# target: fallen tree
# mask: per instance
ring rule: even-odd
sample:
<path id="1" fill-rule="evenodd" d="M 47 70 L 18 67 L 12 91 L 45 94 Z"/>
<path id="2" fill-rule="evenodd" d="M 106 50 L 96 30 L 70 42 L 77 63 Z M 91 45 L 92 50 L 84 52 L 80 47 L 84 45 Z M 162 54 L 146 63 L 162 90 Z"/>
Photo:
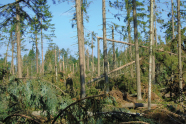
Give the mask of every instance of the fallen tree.
<path id="1" fill-rule="evenodd" d="M 135 61 L 131 61 L 133 62 L 130 62 L 126 64 L 115 69 L 109 72 L 108 71 L 108 75 L 122 69 L 125 67 L 126 67 L 135 63 Z M 88 84 L 93 82 L 99 80 L 99 79 L 104 77 L 104 74 L 101 75 L 97 77 L 92 79 L 88 82 L 86 83 Z M 138 59 L 141 60 L 143 58 Z"/>

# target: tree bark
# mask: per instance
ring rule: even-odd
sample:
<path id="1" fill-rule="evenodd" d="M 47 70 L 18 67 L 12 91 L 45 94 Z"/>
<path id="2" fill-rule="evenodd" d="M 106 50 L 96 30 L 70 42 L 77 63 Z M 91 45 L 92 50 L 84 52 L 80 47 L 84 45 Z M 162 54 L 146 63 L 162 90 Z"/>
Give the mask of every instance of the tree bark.
<path id="1" fill-rule="evenodd" d="M 173 7 L 174 5 L 173 0 L 171 0 L 172 13 L 172 39 L 176 38 L 174 36 L 174 12 Z"/>
<path id="2" fill-rule="evenodd" d="M 12 51 L 12 55 L 11 68 L 11 72 L 13 76 L 14 74 L 14 42 L 12 34 L 12 31 L 11 33 L 11 37 Z M 14 39 L 15 39 L 15 38 L 14 37 Z"/>
<path id="3" fill-rule="evenodd" d="M 61 66 L 60 53 L 60 48 L 59 50 L 59 70 L 61 73 Z"/>
<path id="4" fill-rule="evenodd" d="M 108 69 L 107 65 L 108 67 L 107 62 L 108 64 L 107 59 L 107 48 L 106 33 L 106 17 L 105 4 L 105 0 L 102 0 L 102 13 L 103 19 L 102 17 L 103 21 L 103 43 L 104 57 L 104 69 L 105 81 L 106 89 L 105 90 L 107 94 L 109 92 L 109 88 L 108 73 Z"/>
<path id="5" fill-rule="evenodd" d="M 21 41 L 20 36 L 21 38 L 20 29 L 20 11 L 19 4 L 17 4 L 16 7 L 16 22 L 17 20 L 16 29 L 16 33 L 17 37 L 16 35 L 17 39 L 17 76 L 18 78 L 22 78 L 22 74 L 21 59 Z M 18 0 L 15 1 L 17 2 Z"/>
<path id="6" fill-rule="evenodd" d="M 152 75 L 152 49 L 153 35 L 153 0 L 151 0 L 150 3 L 150 44 L 149 48 L 150 46 L 149 52 L 150 50 L 149 61 L 149 83 L 148 86 L 149 84 L 148 89 L 148 108 L 150 111 L 151 107 L 151 89 Z"/>
<path id="7" fill-rule="evenodd" d="M 86 51 L 88 52 L 86 52 L 87 54 L 87 69 L 89 72 L 89 52 L 88 47 Z"/>
<path id="8" fill-rule="evenodd" d="M 57 60 L 56 49 L 55 51 L 55 72 L 56 82 L 57 80 Z"/>
<path id="9" fill-rule="evenodd" d="M 100 76 L 100 45 L 99 40 L 101 39 L 97 38 L 97 51 L 98 63 L 98 76 Z"/>
<path id="10" fill-rule="evenodd" d="M 181 30 L 180 15 L 180 0 L 177 0 L 177 14 L 178 26 L 178 30 L 177 28 L 178 32 L 178 56 L 179 70 L 179 85 L 180 91 L 179 89 L 180 93 L 180 101 L 183 105 L 182 94 L 182 89 L 183 91 L 182 84 L 182 70 L 181 55 Z"/>
<path id="11" fill-rule="evenodd" d="M 82 27 L 81 25 L 82 30 L 80 31 L 82 31 L 83 39 L 83 44 L 82 48 L 83 46 L 83 51 L 84 55 L 83 53 L 84 65 L 84 73 L 86 71 L 86 67 L 85 62 L 86 64 L 85 59 L 85 54 L 84 41 L 84 25 L 83 21 L 84 23 L 83 16 L 83 7 L 82 7 L 84 3 L 83 4 L 83 0 L 81 0 L 81 21 Z"/>
<path id="12" fill-rule="evenodd" d="M 115 62 L 116 64 L 115 55 L 115 44 L 116 43 L 112 42 L 113 52 L 113 69 L 117 68 L 114 66 L 116 66 Z M 112 40 L 114 40 L 114 27 L 112 25 Z"/>
<path id="13" fill-rule="evenodd" d="M 76 0 L 76 8 L 77 24 L 77 30 L 78 38 L 79 54 L 79 59 L 80 71 L 80 75 L 81 89 L 81 93 L 80 97 L 83 98 L 85 98 L 86 95 L 85 90 L 85 76 L 84 61 L 84 48 L 83 50 L 84 46 L 84 39 L 82 30 L 83 30 L 82 26 L 81 9 L 80 0 Z"/>
<path id="14" fill-rule="evenodd" d="M 127 19 L 128 17 L 127 22 L 127 26 L 128 38 L 128 42 L 131 43 L 132 43 L 131 38 L 131 32 L 130 28 L 131 30 L 130 22 L 132 21 L 129 20 L 130 16 L 131 8 L 129 2 L 130 1 L 126 1 L 127 15 Z M 129 53 L 131 57 L 130 56 L 130 61 L 132 61 L 132 46 L 129 46 Z M 133 65 L 131 65 L 130 68 L 131 77 L 134 78 L 133 69 Z"/>
<path id="15" fill-rule="evenodd" d="M 133 0 L 133 15 L 134 29 L 134 35 L 135 47 L 136 61 L 136 73 L 137 87 L 137 100 L 141 100 L 142 99 L 141 94 L 141 87 L 140 74 L 140 70 L 139 59 L 139 55 L 138 40 L 138 35 L 137 26 L 137 22 L 136 7 L 136 0 Z"/>
<path id="16" fill-rule="evenodd" d="M 91 45 L 92 49 L 92 70 L 94 73 L 94 62 L 93 49 L 93 31 L 92 34 L 92 47 Z"/>
<path id="17" fill-rule="evenodd" d="M 43 40 L 42 31 L 42 27 L 41 30 L 41 44 L 42 56 L 42 67 L 41 71 L 42 69 L 42 74 L 44 74 L 44 67 L 43 54 Z M 42 17 L 41 19 L 41 26 L 42 24 Z"/>
<path id="18" fill-rule="evenodd" d="M 37 73 L 38 75 L 39 71 L 38 65 L 39 67 L 38 62 L 38 46 L 37 37 L 37 33 L 35 34 L 36 42 L 35 40 L 36 46 L 36 64 Z"/>
<path id="19" fill-rule="evenodd" d="M 4 68 L 5 66 L 7 71 L 8 69 L 7 59 L 8 53 L 8 49 L 10 41 L 8 41 L 6 53 L 5 60 L 5 65 Z"/>

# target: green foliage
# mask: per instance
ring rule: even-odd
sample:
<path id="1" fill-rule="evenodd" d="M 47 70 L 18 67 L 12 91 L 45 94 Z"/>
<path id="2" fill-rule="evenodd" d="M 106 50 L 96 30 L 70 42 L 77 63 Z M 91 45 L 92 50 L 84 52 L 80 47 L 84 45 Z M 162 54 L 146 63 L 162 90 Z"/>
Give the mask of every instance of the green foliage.
<path id="1" fill-rule="evenodd" d="M 1 122 L 2 120 L 9 115 L 16 113 L 20 113 L 20 111 L 25 114 L 32 113 L 32 111 L 47 111 L 47 115 L 55 115 L 58 110 L 58 109 L 62 108 L 62 109 L 69 105 L 72 101 L 69 96 L 63 96 L 60 91 L 55 89 L 52 85 L 46 82 L 39 80 L 29 80 L 25 82 L 25 83 L 19 80 L 15 82 L 15 77 L 12 76 L 7 84 L 1 84 L 0 94 L 0 102 L 2 109 L 0 109 L 0 118 Z M 14 117 L 15 121 L 17 120 Z"/>

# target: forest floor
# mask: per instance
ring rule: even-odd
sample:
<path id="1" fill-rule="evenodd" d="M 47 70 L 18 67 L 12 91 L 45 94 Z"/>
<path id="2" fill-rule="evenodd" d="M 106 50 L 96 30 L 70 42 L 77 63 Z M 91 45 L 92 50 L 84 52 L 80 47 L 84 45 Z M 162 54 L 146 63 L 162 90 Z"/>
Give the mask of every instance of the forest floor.
<path id="1" fill-rule="evenodd" d="M 157 123 L 162 124 L 181 124 L 185 122 L 185 118 L 186 112 L 184 111 L 185 109 L 183 105 L 177 104 L 173 102 L 166 102 L 160 97 L 156 94 L 157 93 L 152 92 L 152 105 L 151 110 L 148 110 L 148 104 L 147 94 L 145 93 L 142 95 L 143 99 L 139 101 L 138 101 L 136 96 L 135 95 L 131 96 L 128 94 L 124 94 L 120 91 L 118 90 L 113 90 L 109 92 L 109 95 L 113 96 L 117 102 L 119 108 L 126 108 L 132 113 L 140 113 L 146 118 L 151 119 Z M 140 107 L 136 106 L 136 105 L 140 104 Z"/>

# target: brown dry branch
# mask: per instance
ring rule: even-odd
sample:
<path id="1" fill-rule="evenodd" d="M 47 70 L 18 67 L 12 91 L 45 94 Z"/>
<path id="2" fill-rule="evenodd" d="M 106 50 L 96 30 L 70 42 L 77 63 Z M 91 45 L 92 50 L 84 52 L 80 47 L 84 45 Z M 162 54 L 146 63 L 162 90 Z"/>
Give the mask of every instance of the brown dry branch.
<path id="1" fill-rule="evenodd" d="M 74 102 L 69 105 L 64 109 L 60 110 L 59 113 L 54 119 L 52 123 L 53 124 L 54 124 L 58 117 L 65 111 L 72 106 L 86 99 L 88 99 L 98 97 L 105 96 L 105 94 L 99 94 L 101 95 L 96 95 L 87 97 L 80 99 L 75 102 Z"/>
<path id="2" fill-rule="evenodd" d="M 140 123 L 141 124 L 149 124 L 149 123 L 141 121 L 131 121 L 127 122 L 122 122 L 118 124 L 136 124 L 134 123 L 138 124 Z"/>
<path id="3" fill-rule="evenodd" d="M 134 46 L 135 44 L 125 42 L 121 41 L 114 40 L 110 39 L 107 39 L 107 41 L 115 42 L 129 45 Z M 156 49 L 156 51 L 164 52 L 168 53 L 172 55 L 179 55 L 168 51 L 165 51 L 160 49 Z M 141 47 L 149 49 L 149 47 L 140 45 L 138 46 Z M 96 37 L 99 39 L 104 39 L 101 37 Z M 181 56 L 181 57 L 186 58 L 185 56 Z"/>
<path id="4" fill-rule="evenodd" d="M 131 61 L 133 62 L 130 62 L 124 65 L 113 70 L 109 72 L 108 71 L 108 75 L 122 69 L 125 67 L 126 67 L 134 63 L 135 63 L 135 61 Z M 99 79 L 104 77 L 104 73 L 103 75 L 101 75 L 97 77 L 92 79 L 88 82 L 86 83 L 88 84 L 98 80 Z M 138 59 L 141 60 L 143 58 Z"/>

